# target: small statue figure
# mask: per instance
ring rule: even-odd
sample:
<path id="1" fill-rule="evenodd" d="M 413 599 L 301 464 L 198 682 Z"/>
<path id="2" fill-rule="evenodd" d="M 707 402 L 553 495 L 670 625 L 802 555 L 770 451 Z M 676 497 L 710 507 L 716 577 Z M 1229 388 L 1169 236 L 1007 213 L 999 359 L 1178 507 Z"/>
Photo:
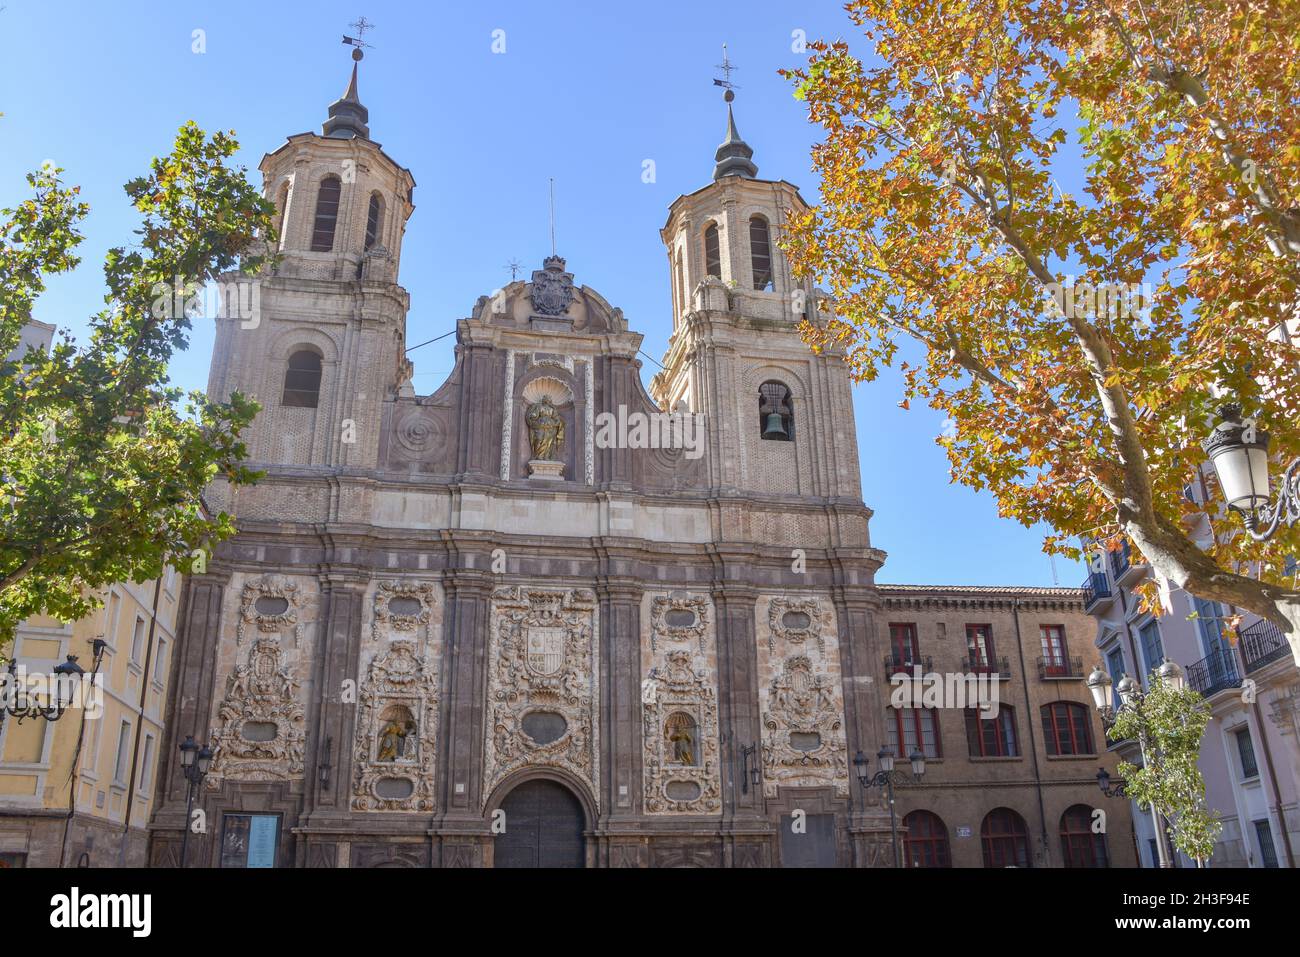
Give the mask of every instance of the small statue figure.
<path id="1" fill-rule="evenodd" d="M 381 733 L 379 741 L 379 751 L 377 760 L 381 762 L 390 762 L 398 760 L 405 752 L 406 737 L 414 730 L 412 722 L 408 722 L 405 728 L 395 720 L 390 720 Z"/>
<path id="2" fill-rule="evenodd" d="M 694 764 L 692 747 L 693 739 L 688 729 L 683 723 L 670 730 L 669 740 L 674 746 L 674 763 L 690 766 Z"/>
<path id="3" fill-rule="evenodd" d="M 552 404 L 549 396 L 544 396 L 528 409 L 526 415 L 530 443 L 534 459 L 545 461 L 558 461 L 564 445 L 564 421 Z"/>

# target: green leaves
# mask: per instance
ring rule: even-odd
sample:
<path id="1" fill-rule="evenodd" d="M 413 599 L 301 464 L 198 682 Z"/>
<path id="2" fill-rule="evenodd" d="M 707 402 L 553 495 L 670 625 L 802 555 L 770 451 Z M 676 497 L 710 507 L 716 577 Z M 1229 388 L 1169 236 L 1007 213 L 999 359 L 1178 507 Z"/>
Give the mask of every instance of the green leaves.
<path id="1" fill-rule="evenodd" d="M 1188 687 L 1176 690 L 1153 671 L 1148 677 L 1148 692 L 1134 705 L 1122 708 L 1107 733 L 1111 741 L 1131 739 L 1141 742 L 1145 765 L 1139 768 L 1128 762 L 1120 762 L 1119 771 L 1126 781 L 1126 794 L 1145 808 L 1153 807 L 1168 820 L 1174 845 L 1194 860 L 1205 861 L 1211 856 L 1222 825 L 1206 805 L 1204 781 L 1198 763 L 1202 739 L 1211 714 L 1201 695 Z"/>
<path id="2" fill-rule="evenodd" d="M 153 579 L 169 563 L 187 571 L 195 556 L 234 531 L 229 515 L 206 513 L 200 496 L 205 486 L 220 473 L 240 485 L 256 478 L 241 465 L 247 454 L 239 436 L 258 408 L 239 394 L 217 403 L 196 392 L 187 397 L 168 384 L 165 367 L 176 350 L 186 348 L 189 318 L 153 307 L 157 283 L 174 284 L 178 276 L 201 284 L 235 268 L 254 275 L 266 260 L 252 252 L 257 235 L 273 236 L 273 208 L 246 179 L 245 171 L 225 165 L 238 147 L 233 138 L 219 133 L 209 138 L 191 122 L 179 131 L 172 153 L 153 162 L 150 175 L 129 181 L 125 189 L 142 215 L 139 244 L 111 249 L 105 257 L 106 308 L 91 319 L 91 340 L 83 347 L 59 340 L 48 354 L 34 352 L 0 370 L 0 474 L 5 481 L 0 503 L 0 649 L 5 648 L 20 620 L 39 613 L 73 621 L 99 604 L 94 591 L 114 581 Z M 89 211 L 50 169 L 30 176 L 34 197 L 4 215 L 0 236 L 0 355 L 13 348 L 48 277 L 75 267 L 79 223 Z"/>

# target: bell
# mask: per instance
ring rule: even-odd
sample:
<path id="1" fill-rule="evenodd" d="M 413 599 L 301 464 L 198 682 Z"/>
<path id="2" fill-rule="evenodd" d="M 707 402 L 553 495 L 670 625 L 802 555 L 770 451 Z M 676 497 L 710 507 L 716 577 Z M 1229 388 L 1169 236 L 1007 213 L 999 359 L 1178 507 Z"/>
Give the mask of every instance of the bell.
<path id="1" fill-rule="evenodd" d="M 789 438 L 783 423 L 782 415 L 778 412 L 772 412 L 767 415 L 766 425 L 762 434 L 763 439 L 774 438 Z"/>

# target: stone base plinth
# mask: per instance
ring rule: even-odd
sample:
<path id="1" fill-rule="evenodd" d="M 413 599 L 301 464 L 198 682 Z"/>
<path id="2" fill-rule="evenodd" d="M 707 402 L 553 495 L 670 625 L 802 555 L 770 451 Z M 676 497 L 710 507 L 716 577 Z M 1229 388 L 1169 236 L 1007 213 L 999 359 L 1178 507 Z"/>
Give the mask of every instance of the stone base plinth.
<path id="1" fill-rule="evenodd" d="M 529 460 L 528 465 L 530 478 L 552 481 L 564 480 L 564 463 L 545 460 Z"/>

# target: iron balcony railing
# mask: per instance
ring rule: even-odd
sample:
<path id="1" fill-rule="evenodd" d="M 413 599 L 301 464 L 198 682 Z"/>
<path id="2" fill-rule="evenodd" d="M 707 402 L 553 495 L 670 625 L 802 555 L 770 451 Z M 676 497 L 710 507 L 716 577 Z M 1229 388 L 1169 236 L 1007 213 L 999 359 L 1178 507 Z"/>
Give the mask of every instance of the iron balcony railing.
<path id="1" fill-rule="evenodd" d="M 1085 610 L 1091 609 L 1094 604 L 1103 599 L 1112 598 L 1112 593 L 1108 578 L 1104 573 L 1092 573 L 1081 586 L 1084 593 Z"/>
<path id="2" fill-rule="evenodd" d="M 897 655 L 891 654 L 884 657 L 884 666 L 887 674 L 912 673 L 914 667 L 920 667 L 923 673 L 928 673 L 932 671 L 932 656 L 906 655 Z"/>
<path id="3" fill-rule="evenodd" d="M 1188 683 L 1190 687 L 1207 697 L 1224 690 L 1239 687 L 1241 680 L 1234 657 L 1227 648 L 1215 652 L 1203 659 L 1188 666 L 1186 673 Z"/>
<path id="4" fill-rule="evenodd" d="M 1067 656 L 1039 656 L 1038 661 L 1038 671 L 1040 679 L 1075 679 L 1084 677 L 1082 658 Z"/>
<path id="5" fill-rule="evenodd" d="M 1272 662 L 1280 659 L 1290 654 L 1290 646 L 1284 634 L 1278 625 L 1268 620 L 1261 620 L 1240 631 L 1240 646 L 1247 674 L 1252 673 Z"/>
<path id="6" fill-rule="evenodd" d="M 962 661 L 962 671 L 971 674 L 996 674 L 1003 678 L 1010 678 L 1009 660 L 1005 656 L 999 658 L 995 657 L 991 659 L 984 657 L 967 658 Z"/>

